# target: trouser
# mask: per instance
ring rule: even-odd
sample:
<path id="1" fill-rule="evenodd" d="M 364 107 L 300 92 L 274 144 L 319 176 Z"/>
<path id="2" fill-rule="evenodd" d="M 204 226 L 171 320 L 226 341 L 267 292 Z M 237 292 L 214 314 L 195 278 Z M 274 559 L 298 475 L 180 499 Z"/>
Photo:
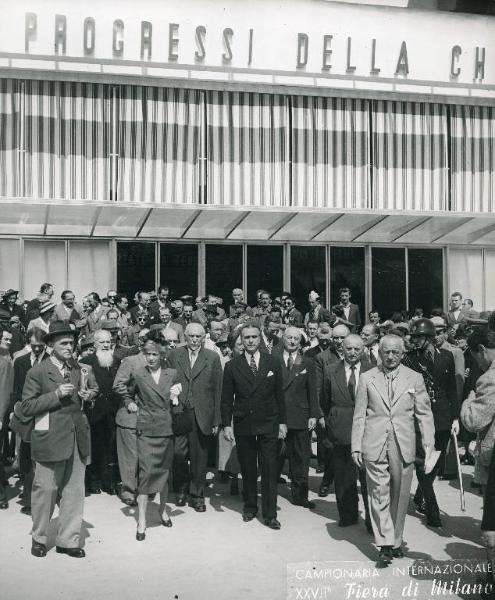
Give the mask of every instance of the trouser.
<path id="1" fill-rule="evenodd" d="M 358 498 L 357 479 L 359 479 L 361 486 L 361 494 L 363 499 L 366 520 L 370 519 L 367 490 L 366 477 L 366 473 L 364 469 L 358 469 L 352 460 L 351 449 L 351 445 L 338 445 L 336 444 L 333 449 L 333 455 L 335 474 L 335 491 L 337 504 L 339 515 L 341 521 L 350 522 L 357 521 L 359 516 L 358 509 L 359 500 Z"/>
<path id="2" fill-rule="evenodd" d="M 266 519 L 276 518 L 277 487 L 278 479 L 278 432 L 260 435 L 235 435 L 238 456 L 240 464 L 243 483 L 243 491 L 244 503 L 243 512 L 256 514 L 258 509 L 257 494 L 258 460 L 261 471 L 262 516 Z"/>
<path id="3" fill-rule="evenodd" d="M 439 516 L 439 509 L 434 490 L 433 484 L 441 465 L 441 456 L 432 471 L 425 475 L 423 466 L 424 462 L 424 450 L 421 444 L 417 444 L 417 450 L 418 464 L 416 467 L 416 474 L 418 481 L 418 486 L 414 498 L 415 503 L 419 505 L 424 498 L 426 509 L 426 515 Z M 450 438 L 450 430 L 443 430 L 441 431 L 435 431 L 435 449 L 444 453 Z"/>
<path id="4" fill-rule="evenodd" d="M 0 459 L 0 502 L 6 501 L 7 499 L 6 485 L 7 481 L 5 472 L 3 464 L 3 463 Z"/>
<path id="5" fill-rule="evenodd" d="M 182 494 L 188 494 L 194 499 L 204 498 L 206 483 L 206 479 L 209 447 L 211 442 L 211 435 L 205 435 L 201 430 L 197 422 L 193 408 L 189 409 L 192 423 L 192 430 L 189 434 L 175 436 L 174 441 L 173 486 L 175 492 Z"/>
<path id="6" fill-rule="evenodd" d="M 19 452 L 19 468 L 20 474 L 23 478 L 23 493 L 22 497 L 23 501 L 26 506 L 31 506 L 31 498 L 34 475 L 34 464 L 31 455 L 31 445 L 29 442 L 21 441 Z"/>
<path id="7" fill-rule="evenodd" d="M 88 467 L 86 473 L 86 483 L 89 485 L 101 485 L 107 488 L 112 487 L 115 483 L 115 454 L 114 450 L 115 438 L 115 427 L 109 417 L 105 416 L 95 421 L 90 423 L 91 435 L 91 463 Z"/>
<path id="8" fill-rule="evenodd" d="M 330 486 L 334 480 L 335 473 L 334 470 L 333 449 L 328 440 L 328 435 L 325 427 L 317 425 L 316 429 L 317 437 L 317 448 L 318 464 L 323 466 L 324 470 L 321 485 L 324 486 Z"/>
<path id="9" fill-rule="evenodd" d="M 311 434 L 307 429 L 304 430 L 288 429 L 286 439 L 280 443 L 279 462 L 279 476 L 282 471 L 285 460 L 288 459 L 291 476 L 291 488 L 293 501 L 297 503 L 308 499 L 308 476 L 311 453 L 311 442 L 310 438 Z"/>
<path id="10" fill-rule="evenodd" d="M 15 456 L 15 433 L 10 430 L 10 410 L 8 410 L 3 420 L 2 424 L 2 428 L 0 431 L 0 451 L 1 449 L 0 461 L 10 462 Z"/>
<path id="11" fill-rule="evenodd" d="M 120 476 L 122 484 L 121 491 L 121 497 L 125 499 L 133 499 L 136 493 L 137 485 L 137 446 L 136 429 L 128 428 L 117 426 L 116 431 L 117 453 Z"/>
<path id="12" fill-rule="evenodd" d="M 85 465 L 80 455 L 75 441 L 72 455 L 67 460 L 52 462 L 36 462 L 35 473 L 32 492 L 32 519 L 33 523 L 32 534 L 33 540 L 43 544 L 47 543 L 50 521 L 58 498 L 60 497 L 58 524 L 58 530 L 55 545 L 68 548 L 79 548 L 85 494 L 84 485 Z"/>
<path id="13" fill-rule="evenodd" d="M 375 539 L 376 546 L 383 546 L 387 545 L 397 547 L 401 545 L 403 532 L 414 468 L 414 463 L 404 463 L 393 429 L 389 433 L 380 457 L 375 461 L 364 461 L 366 473 L 371 522 Z"/>

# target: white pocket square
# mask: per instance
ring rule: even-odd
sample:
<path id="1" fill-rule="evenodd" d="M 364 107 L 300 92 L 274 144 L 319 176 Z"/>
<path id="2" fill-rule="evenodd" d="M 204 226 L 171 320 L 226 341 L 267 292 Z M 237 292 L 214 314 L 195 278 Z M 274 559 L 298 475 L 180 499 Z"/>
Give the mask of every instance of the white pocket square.
<path id="1" fill-rule="evenodd" d="M 302 369 L 304 370 L 300 371 L 300 375 L 308 373 L 307 372 L 307 370 L 306 369 Z"/>
<path id="2" fill-rule="evenodd" d="M 267 375 L 267 377 L 270 377 L 274 375 L 275 374 L 271 371 L 269 371 Z"/>

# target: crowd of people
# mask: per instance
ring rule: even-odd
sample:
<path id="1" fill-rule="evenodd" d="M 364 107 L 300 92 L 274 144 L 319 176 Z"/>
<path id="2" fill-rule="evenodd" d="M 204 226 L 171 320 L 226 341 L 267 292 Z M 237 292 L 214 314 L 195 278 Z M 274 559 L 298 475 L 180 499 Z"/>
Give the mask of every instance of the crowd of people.
<path id="1" fill-rule="evenodd" d="M 277 513 L 278 486 L 289 483 L 281 476 L 287 460 L 292 504 L 311 511 L 316 506 L 309 498 L 308 476 L 312 457 L 321 480 L 317 494 L 324 499 L 334 489 L 341 528 L 359 523 L 358 482 L 364 505 L 364 524 L 379 550 L 378 559 L 384 566 L 403 556 L 402 537 L 414 471 L 418 482 L 412 502 L 429 527 L 443 527 L 434 485 L 436 477 L 457 478 L 454 438 L 459 439 L 462 461 L 475 465 L 475 483 L 484 495 L 483 535 L 491 561 L 495 553 L 495 462 L 492 451 L 495 440 L 495 314 L 475 312 L 472 301 L 453 292 L 448 312 L 436 307 L 427 316 L 418 308 L 410 316 L 400 311 L 384 322 L 374 309 L 364 321 L 348 287 L 339 291 L 339 304 L 326 309 L 317 291 L 308 292 L 309 309 L 304 315 L 289 292 L 273 298 L 267 290 L 258 290 L 256 307 L 247 306 L 242 289 L 233 289 L 230 307 L 216 296 L 171 298 L 167 285 L 154 292 L 139 291 L 132 300 L 112 289 L 103 299 L 93 291 L 78 304 L 72 290 L 63 290 L 57 305 L 52 284 L 44 283 L 35 299 L 24 303 L 15 289 L 4 291 L 0 305 L 0 509 L 8 508 L 6 465 L 18 473 L 23 483 L 21 512 L 32 517 L 32 555 L 46 557 L 48 528 L 56 504 L 60 505 L 56 551 L 74 557 L 85 557 L 80 538 L 85 497 L 104 492 L 138 509 L 136 540 L 145 541 L 147 505 L 159 494 L 158 515 L 164 527 L 170 527 L 169 484 L 174 489 L 176 506 L 190 505 L 196 512 L 205 512 L 209 469 L 238 496 L 242 482 L 242 520 L 247 523 L 258 515 L 258 475 L 261 479 L 261 516 L 267 528 L 281 528 Z M 312 439 L 316 439 L 316 455 L 312 455 Z"/>

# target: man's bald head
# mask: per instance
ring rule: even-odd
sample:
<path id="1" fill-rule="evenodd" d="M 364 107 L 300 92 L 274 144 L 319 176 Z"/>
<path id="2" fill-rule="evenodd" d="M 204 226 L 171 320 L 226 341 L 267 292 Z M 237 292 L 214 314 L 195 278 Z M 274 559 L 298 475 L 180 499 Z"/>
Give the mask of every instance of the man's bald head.
<path id="1" fill-rule="evenodd" d="M 395 369 L 399 366 L 405 351 L 404 341 L 401 337 L 391 334 L 387 334 L 380 340 L 379 351 L 383 366 L 386 371 L 391 371 Z"/>
<path id="2" fill-rule="evenodd" d="M 340 353 L 342 350 L 342 344 L 344 340 L 350 333 L 350 331 L 348 327 L 342 324 L 338 324 L 340 325 L 335 326 L 332 332 L 332 337 L 335 349 Z"/>
<path id="3" fill-rule="evenodd" d="M 342 350 L 344 355 L 344 359 L 351 365 L 353 365 L 360 361 L 363 353 L 364 347 L 364 343 L 360 336 L 355 334 L 349 334 L 343 341 L 342 346 Z"/>

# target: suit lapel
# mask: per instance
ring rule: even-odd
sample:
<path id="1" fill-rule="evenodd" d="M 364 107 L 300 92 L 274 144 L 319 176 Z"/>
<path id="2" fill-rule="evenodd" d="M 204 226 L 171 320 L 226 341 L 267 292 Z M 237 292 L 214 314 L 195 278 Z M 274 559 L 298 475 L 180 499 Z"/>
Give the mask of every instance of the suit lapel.
<path id="1" fill-rule="evenodd" d="M 346 398 L 346 399 L 351 400 L 349 390 L 347 384 L 345 369 L 344 362 L 342 361 L 337 364 L 335 372 L 336 378 L 336 382 L 342 393 Z"/>
<path id="2" fill-rule="evenodd" d="M 62 375 L 59 370 L 53 363 L 51 360 L 48 360 L 46 364 L 47 364 L 47 375 L 50 380 L 55 383 L 58 384 L 64 383 L 64 380 Z"/>
<path id="3" fill-rule="evenodd" d="M 206 353 L 202 347 L 198 354 L 191 373 L 191 377 L 192 379 L 196 378 L 199 374 L 205 367 L 207 363 Z"/>
<path id="4" fill-rule="evenodd" d="M 235 363 L 239 371 L 248 382 L 251 386 L 255 381 L 255 377 L 249 366 L 247 362 L 244 354 L 243 354 L 237 358 Z"/>
<path id="5" fill-rule="evenodd" d="M 186 347 L 185 347 L 178 353 L 179 363 L 180 363 L 186 377 L 189 381 L 191 378 L 191 371 L 188 351 Z"/>
<path id="6" fill-rule="evenodd" d="M 283 356 L 281 357 L 283 367 L 284 377 L 284 381 L 283 385 L 285 389 L 291 385 L 294 380 L 299 374 L 303 369 L 303 362 L 301 356 L 298 354 L 293 365 L 291 370 L 289 371 L 286 366 Z"/>
<path id="7" fill-rule="evenodd" d="M 378 392 L 382 398 L 387 408 L 390 409 L 390 403 L 388 397 L 388 391 L 386 386 L 385 377 L 383 371 L 380 369 L 373 378 L 373 384 L 375 388 Z"/>
<path id="8" fill-rule="evenodd" d="M 392 405 L 393 406 L 404 393 L 407 389 L 409 384 L 409 377 L 402 368 L 400 368 L 396 383 Z"/>
<path id="9" fill-rule="evenodd" d="M 253 392 L 262 384 L 266 384 L 266 378 L 269 371 L 270 360 L 269 355 L 260 352 L 260 357 L 259 364 L 257 372 L 254 383 Z"/>

